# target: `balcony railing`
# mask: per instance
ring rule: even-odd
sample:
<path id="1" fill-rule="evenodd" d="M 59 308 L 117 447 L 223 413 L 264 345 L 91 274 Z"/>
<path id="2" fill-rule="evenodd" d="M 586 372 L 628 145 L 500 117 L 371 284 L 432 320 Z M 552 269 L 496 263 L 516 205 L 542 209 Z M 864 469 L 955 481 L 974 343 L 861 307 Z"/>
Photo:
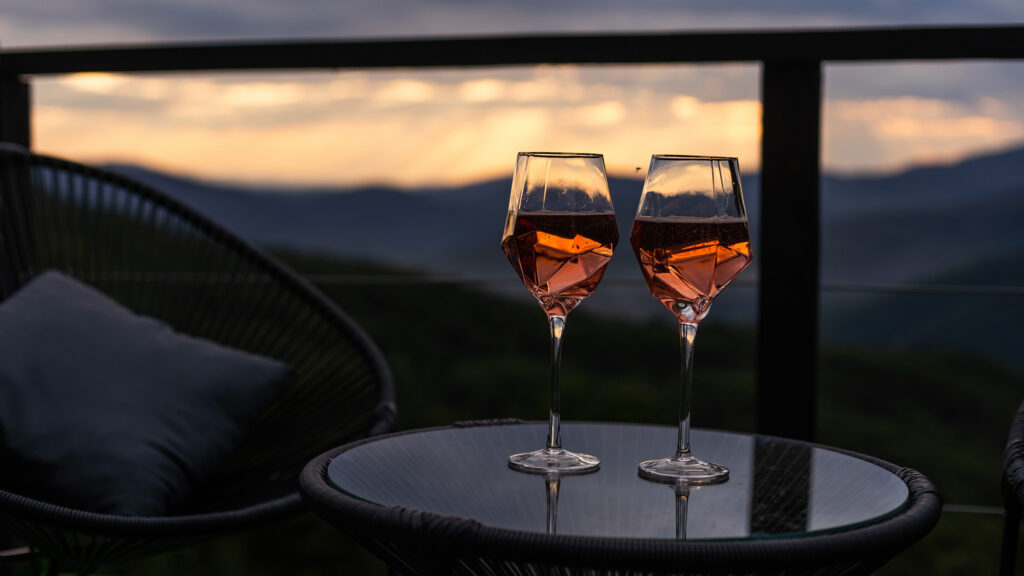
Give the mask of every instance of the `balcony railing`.
<path id="1" fill-rule="evenodd" d="M 979 27 L 856 29 L 834 30 L 599 34 L 296 42 L 251 42 L 0 51 L 0 139 L 30 145 L 31 76 L 86 72 L 186 72 L 193 71 L 473 67 L 549 64 L 622 64 L 744 62 L 761 64 L 762 134 L 762 207 L 758 248 L 759 280 L 757 391 L 757 430 L 769 434 L 813 440 L 816 424 L 819 291 L 821 82 L 823 63 L 841 61 L 941 61 L 959 59 L 1024 59 L 1024 26 L 985 26 Z M 790 249 L 801 245 L 801 258 L 791 258 Z"/>

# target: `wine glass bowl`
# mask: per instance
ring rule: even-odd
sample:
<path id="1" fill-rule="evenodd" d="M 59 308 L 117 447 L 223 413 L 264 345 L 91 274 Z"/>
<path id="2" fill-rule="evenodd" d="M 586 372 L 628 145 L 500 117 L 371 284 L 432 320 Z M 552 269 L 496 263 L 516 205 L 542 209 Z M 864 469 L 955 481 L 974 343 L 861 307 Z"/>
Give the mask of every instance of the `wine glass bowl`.
<path id="1" fill-rule="evenodd" d="M 752 253 L 738 165 L 736 158 L 703 156 L 657 155 L 652 159 L 630 236 L 630 242 L 652 296 L 666 307 L 676 318 L 679 324 L 682 361 L 679 426 L 676 455 L 640 463 L 639 472 L 643 478 L 668 483 L 710 484 L 726 481 L 729 471 L 722 465 L 702 461 L 692 455 L 689 441 L 691 384 L 693 343 L 698 325 L 707 315 L 715 297 L 750 264 Z"/>
<path id="2" fill-rule="evenodd" d="M 596 471 L 600 461 L 592 455 L 574 453 L 562 448 L 560 433 L 560 371 L 561 341 L 567 315 L 595 290 L 618 242 L 618 234 L 602 155 L 596 154 L 531 152 L 518 154 L 501 246 L 526 287 L 537 300 L 548 318 L 552 344 L 552 371 L 548 437 L 544 449 L 509 456 L 508 463 L 513 469 L 540 474 L 575 474 Z"/>

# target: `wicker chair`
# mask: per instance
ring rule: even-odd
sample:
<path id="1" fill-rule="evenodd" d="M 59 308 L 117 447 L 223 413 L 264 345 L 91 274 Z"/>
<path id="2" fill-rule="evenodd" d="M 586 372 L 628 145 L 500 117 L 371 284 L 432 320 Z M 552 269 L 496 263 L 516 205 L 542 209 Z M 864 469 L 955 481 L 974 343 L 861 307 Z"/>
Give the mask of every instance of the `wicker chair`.
<path id="1" fill-rule="evenodd" d="M 1019 532 L 1024 506 L 1024 401 L 1017 411 L 1011 427 L 1004 455 L 1004 466 L 1002 478 L 1002 484 L 1005 514 L 1000 566 L 1000 574 L 1007 576 L 1014 575 L 1018 544 Z"/>
<path id="2" fill-rule="evenodd" d="M 219 471 L 174 516 L 138 517 L 95 513 L 42 502 L 0 488 L 0 528 L 22 539 L 65 571 L 90 572 L 101 566 L 284 518 L 304 509 L 297 488 L 298 474 L 307 461 L 328 448 L 390 429 L 395 413 L 391 375 L 377 347 L 337 306 L 296 274 L 202 215 L 151 188 L 101 170 L 27 152 L 18 146 L 0 145 L 0 298 L 5 298 L 45 269 L 56 269 L 96 287 L 135 312 L 160 319 L 179 332 L 281 360 L 294 367 L 283 393 L 263 412 L 240 448 L 225 461 Z"/>

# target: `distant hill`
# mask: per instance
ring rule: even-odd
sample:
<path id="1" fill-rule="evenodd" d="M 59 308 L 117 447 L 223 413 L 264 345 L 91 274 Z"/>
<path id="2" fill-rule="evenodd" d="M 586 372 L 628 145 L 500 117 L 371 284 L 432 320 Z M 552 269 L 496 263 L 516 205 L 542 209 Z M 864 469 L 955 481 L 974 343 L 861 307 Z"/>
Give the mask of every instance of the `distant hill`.
<path id="1" fill-rule="evenodd" d="M 958 277 L 949 279 L 961 283 L 985 282 L 984 278 L 967 273 L 971 263 L 979 256 L 1001 252 L 1009 254 L 1024 246 L 1024 232 L 1020 224 L 1024 211 L 1024 153 L 1022 149 L 971 159 L 955 165 L 918 168 L 888 177 L 852 178 L 826 177 L 823 182 L 822 208 L 823 224 L 823 280 L 837 282 L 875 282 L 882 283 L 933 280 L 959 269 Z"/>
<path id="2" fill-rule="evenodd" d="M 893 175 L 864 177 L 852 176 L 848 177 L 828 176 L 825 181 L 827 192 L 823 198 L 823 213 L 849 217 L 872 214 L 882 210 L 914 210 L 920 208 L 920 201 L 926 200 L 929 206 L 936 208 L 946 208 L 959 205 L 966 201 L 1019 188 L 1024 181 L 1021 168 L 1024 164 L 1024 147 L 1002 152 L 975 157 L 950 165 L 916 167 Z"/>
<path id="3" fill-rule="evenodd" d="M 954 165 L 920 167 L 890 176 L 823 176 L 821 229 L 822 281 L 826 283 L 892 284 L 905 283 L 987 284 L 1024 281 L 1020 277 L 992 276 L 994 268 L 1024 270 L 1019 254 L 1024 253 L 1024 147 L 1001 153 L 973 158 Z M 251 241 L 264 246 L 330 254 L 433 273 L 508 280 L 507 293 L 525 297 L 498 246 L 507 205 L 511 179 L 492 180 L 459 187 L 404 190 L 382 187 L 351 189 L 296 188 L 258 189 L 190 180 L 136 166 L 112 165 L 111 169 L 147 183 L 189 204 Z M 908 315 L 933 297 L 915 299 L 905 305 L 907 296 L 825 294 L 822 299 L 825 337 L 848 341 L 870 339 L 883 344 L 930 345 L 936 342 L 933 316 L 956 317 L 924 309 L 913 320 Z M 665 314 L 646 292 L 626 240 L 642 186 L 640 179 L 611 178 L 609 182 L 623 242 L 610 266 L 605 282 L 584 306 L 593 310 L 640 316 Z M 1010 343 L 1023 344 L 1009 322 L 1024 319 L 1024 305 L 1020 298 L 1002 297 L 972 304 L 973 311 L 988 310 L 997 317 L 985 330 L 1003 344 L 989 347 L 986 336 L 972 335 L 976 348 L 1004 350 L 998 355 L 1006 360 Z M 756 310 L 754 289 L 738 285 L 722 294 L 709 321 L 752 323 Z M 745 174 L 743 180 L 756 254 L 761 190 L 758 174 Z M 756 264 L 740 278 L 756 279 Z M 941 308 L 956 298 L 945 296 Z M 1014 362 L 1024 367 L 1024 354 Z M 793 247 L 795 257 L 800 257 L 800 247 Z"/>
<path id="4" fill-rule="evenodd" d="M 326 190 L 291 189 L 259 190 L 212 184 L 180 178 L 135 166 L 113 165 L 112 169 L 151 185 L 202 211 L 235 232 L 261 245 L 322 252 L 383 262 L 431 272 L 460 273 L 471 276 L 511 273 L 498 247 L 508 203 L 510 181 L 493 180 L 455 188 L 406 191 L 382 187 Z M 616 206 L 636 205 L 642 182 L 612 179 L 611 185 Z M 627 232 L 630 222 L 619 222 Z"/>
<path id="5" fill-rule="evenodd" d="M 404 190 L 382 187 L 352 189 L 294 188 L 261 189 L 213 184 L 181 178 L 135 166 L 114 165 L 110 168 L 148 183 L 193 206 L 258 244 L 361 257 L 436 272 L 502 276 L 509 270 L 497 247 L 511 185 L 507 178 L 458 187 Z M 952 166 L 921 167 L 887 177 L 824 177 L 822 183 L 822 256 L 823 282 L 918 282 L 968 265 L 976 254 L 1024 244 L 1018 223 L 1024 211 L 1024 154 L 1024 148 L 972 159 Z M 610 186 L 620 222 L 620 233 L 627 233 L 642 185 L 639 180 L 611 178 Z M 744 186 L 755 239 L 760 208 L 760 180 L 757 174 L 744 175 Z M 633 277 L 635 270 L 629 258 L 615 258 L 610 273 Z"/>

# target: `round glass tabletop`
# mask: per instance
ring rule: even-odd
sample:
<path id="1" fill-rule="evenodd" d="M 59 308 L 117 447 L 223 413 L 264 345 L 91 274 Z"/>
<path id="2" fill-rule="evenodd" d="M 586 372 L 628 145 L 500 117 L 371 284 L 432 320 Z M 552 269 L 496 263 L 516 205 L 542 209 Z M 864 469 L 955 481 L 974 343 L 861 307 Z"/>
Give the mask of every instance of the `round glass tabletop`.
<path id="1" fill-rule="evenodd" d="M 696 429 L 692 433 L 693 452 L 702 458 L 725 465 L 731 471 L 727 483 L 686 489 L 647 481 L 637 475 L 637 463 L 669 453 L 675 445 L 675 428 L 657 426 L 599 423 L 563 423 L 563 446 L 600 457 L 600 471 L 580 476 L 548 477 L 517 472 L 507 467 L 507 456 L 543 442 L 547 428 L 541 423 L 512 425 L 433 429 L 388 436 L 354 446 L 333 458 L 328 467 L 329 481 L 342 493 L 372 503 L 476 520 L 488 527 L 534 532 L 621 538 L 747 539 L 791 536 L 846 530 L 896 513 L 908 502 L 908 486 L 893 473 L 863 458 L 822 447 L 782 439 Z"/>

